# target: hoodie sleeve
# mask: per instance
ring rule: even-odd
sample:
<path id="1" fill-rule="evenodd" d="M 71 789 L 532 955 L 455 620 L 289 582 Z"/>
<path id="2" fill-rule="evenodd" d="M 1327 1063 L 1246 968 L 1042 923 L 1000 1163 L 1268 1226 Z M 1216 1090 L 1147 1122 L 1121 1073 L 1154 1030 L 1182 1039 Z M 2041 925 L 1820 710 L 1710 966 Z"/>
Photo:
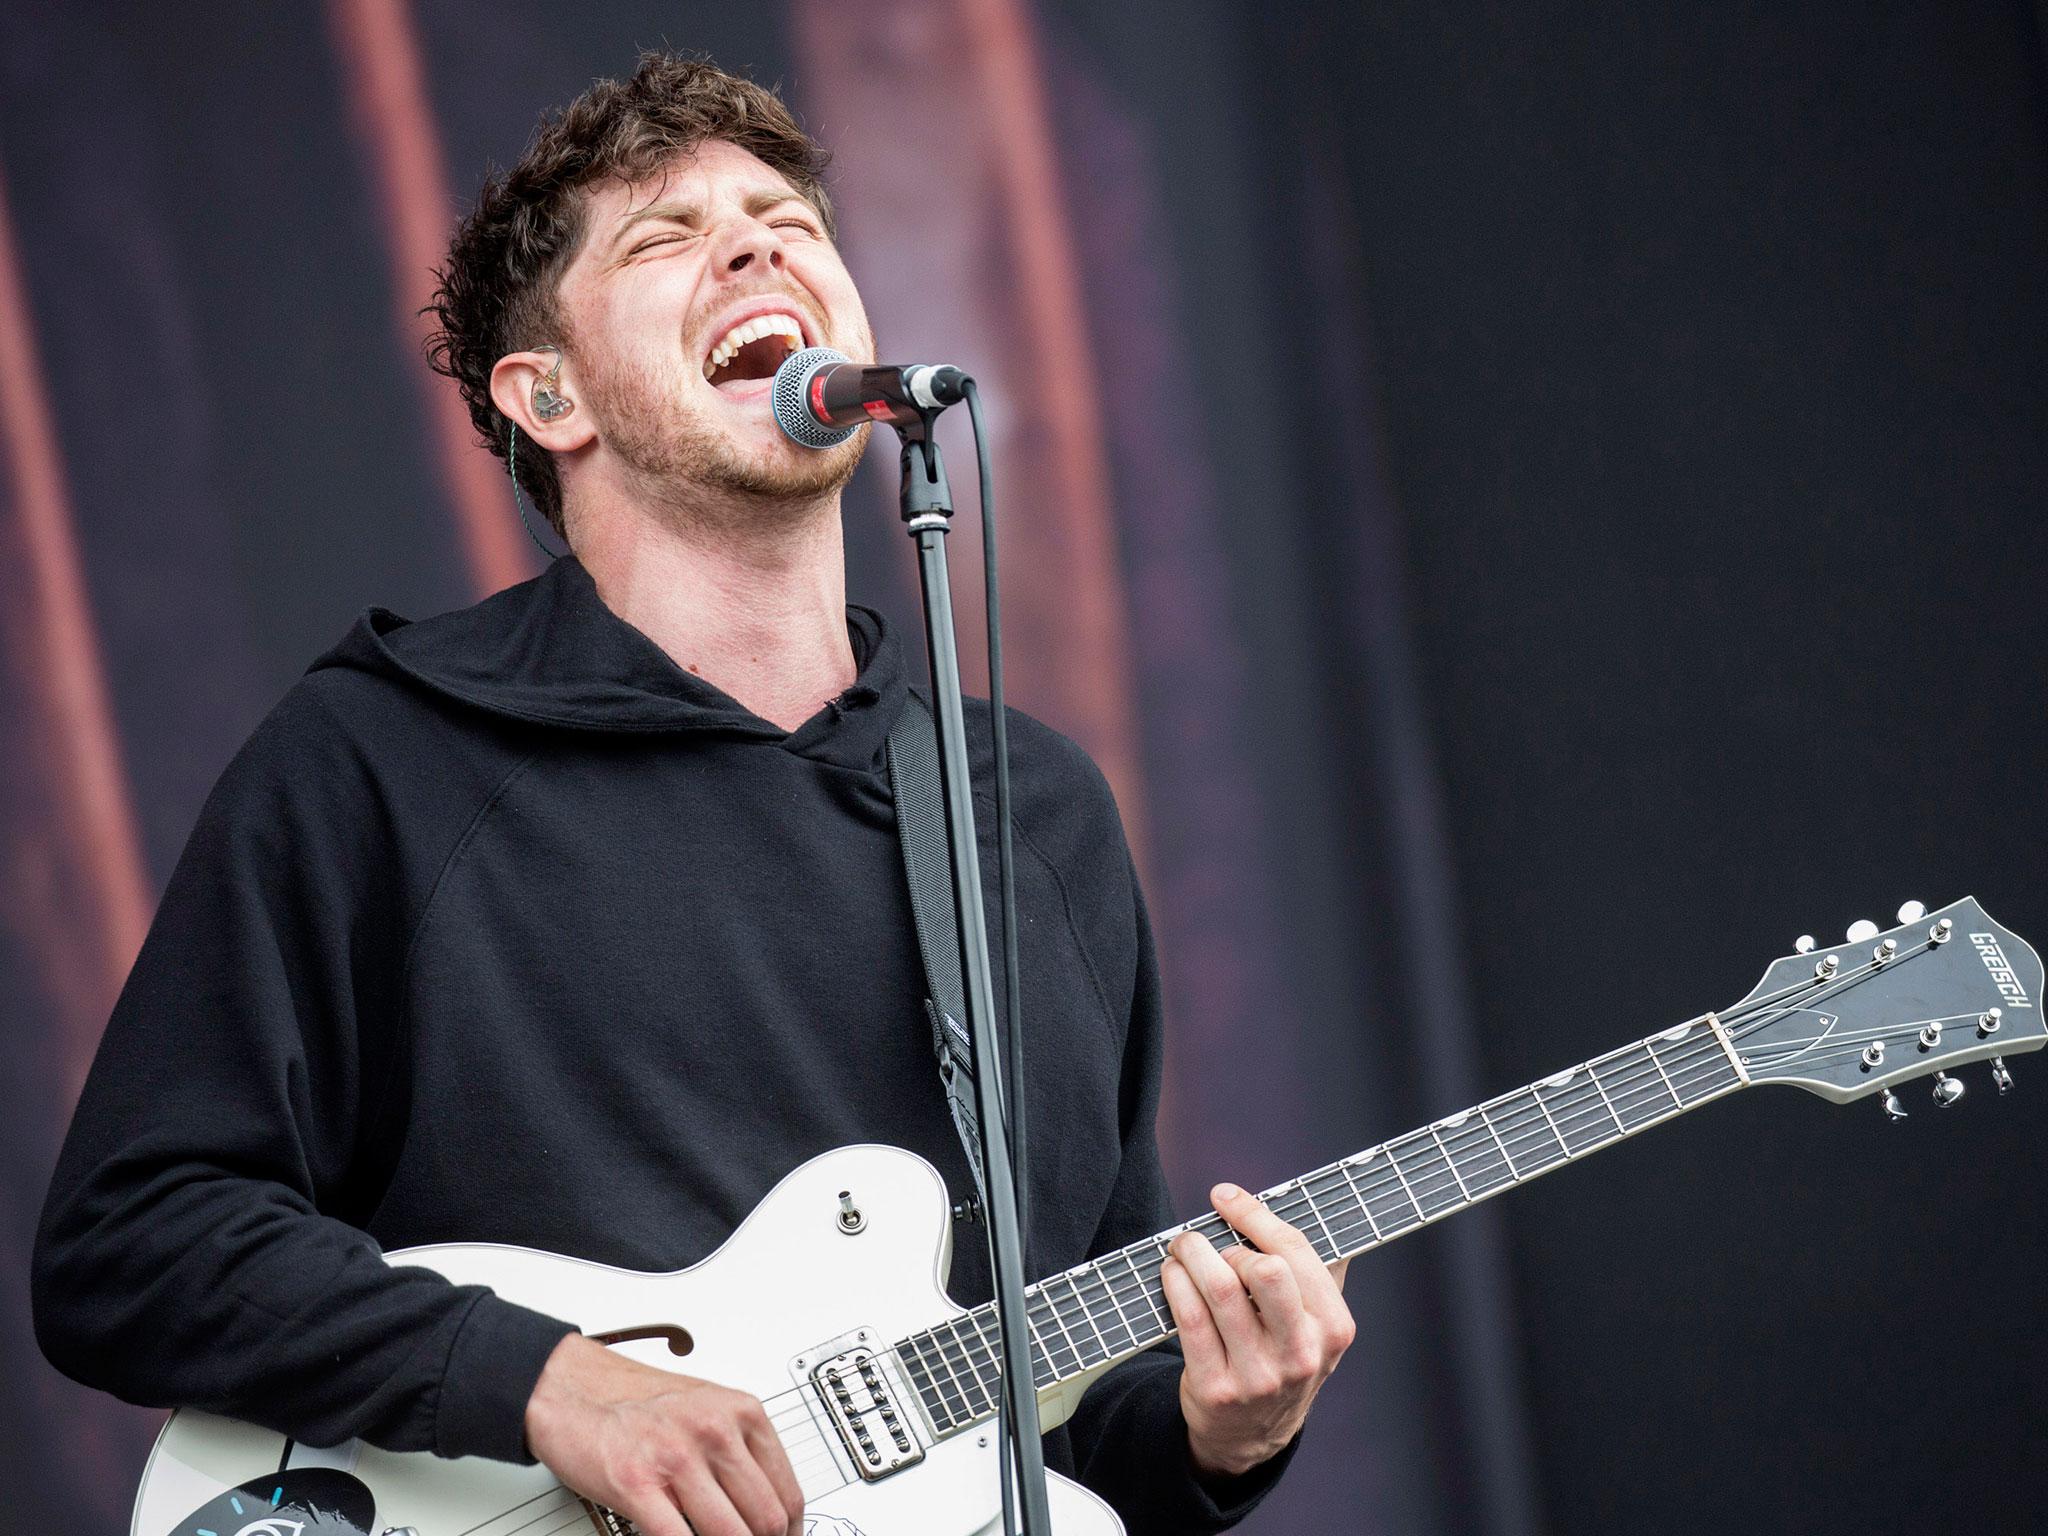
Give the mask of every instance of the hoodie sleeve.
<path id="1" fill-rule="evenodd" d="M 365 1230 L 396 1149 L 379 1145 L 378 1113 L 403 1059 L 402 977 L 408 939 L 432 883 L 405 869 L 392 793 L 317 688 L 302 682 L 239 753 L 206 804 L 111 1017 L 60 1156 L 37 1235 L 32 1278 L 35 1328 L 44 1352 L 66 1375 L 140 1405 L 194 1407 L 239 1418 L 321 1446 L 359 1437 L 386 1449 L 531 1461 L 523 1442 L 524 1405 L 551 1349 L 573 1327 L 421 1269 L 389 1266 Z M 449 802 L 446 858 L 490 790 L 439 784 L 427 791 Z"/>
<path id="2" fill-rule="evenodd" d="M 1111 1369 L 1084 1396 L 1068 1425 L 1080 1478 L 1115 1508 L 1133 1536 L 1200 1536 L 1229 1529 L 1252 1512 L 1278 1480 L 1295 1453 L 1299 1438 L 1265 1463 L 1238 1477 L 1218 1480 L 1202 1477 L 1194 1466 L 1178 1392 L 1183 1363 L 1177 1340 L 1141 1353 Z M 1119 1177 L 1090 1253 L 1106 1253 L 1173 1226 L 1171 1201 L 1157 1149 L 1155 1122 L 1162 1079 L 1163 1026 L 1158 971 L 1149 923 L 1135 873 L 1124 853 L 1131 915 L 1135 923 L 1137 971 L 1126 1040 L 1120 1111 L 1125 1134 Z"/>

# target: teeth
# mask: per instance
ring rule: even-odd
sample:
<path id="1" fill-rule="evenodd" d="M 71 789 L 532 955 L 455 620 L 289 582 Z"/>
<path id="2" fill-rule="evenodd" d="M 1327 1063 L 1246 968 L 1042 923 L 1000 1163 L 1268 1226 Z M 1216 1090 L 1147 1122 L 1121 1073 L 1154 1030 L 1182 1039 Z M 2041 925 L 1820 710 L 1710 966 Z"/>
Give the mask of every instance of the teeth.
<path id="1" fill-rule="evenodd" d="M 730 360 L 739 349 L 753 341 L 769 335 L 781 335 L 789 339 L 794 350 L 803 346 L 801 329 L 794 317 L 786 314 L 765 314 L 742 323 L 729 330 L 708 357 L 705 370 L 707 376 Z"/>

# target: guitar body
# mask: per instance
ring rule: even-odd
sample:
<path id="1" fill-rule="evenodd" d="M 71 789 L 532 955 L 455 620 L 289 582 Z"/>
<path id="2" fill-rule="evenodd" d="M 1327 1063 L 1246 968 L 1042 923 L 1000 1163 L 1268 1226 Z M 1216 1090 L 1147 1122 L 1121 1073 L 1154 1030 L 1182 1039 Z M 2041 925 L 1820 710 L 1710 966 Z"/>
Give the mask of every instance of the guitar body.
<path id="1" fill-rule="evenodd" d="M 962 1314 L 942 1290 L 950 1258 L 950 1204 L 936 1171 L 912 1153 L 870 1144 L 825 1153 L 786 1176 L 717 1252 L 689 1269 L 665 1275 L 634 1272 L 506 1245 L 452 1244 L 393 1252 L 390 1263 L 421 1266 L 571 1322 L 591 1336 L 631 1335 L 612 1346 L 643 1362 L 752 1392 L 767 1403 L 805 1491 L 811 1536 L 976 1536 L 999 1526 L 996 1438 L 992 1422 L 937 1439 L 907 1390 L 896 1394 L 924 1449 L 923 1459 L 871 1483 L 855 1477 L 850 1447 L 831 1422 L 809 1373 L 828 1358 L 867 1346 L 883 1352 L 895 1341 Z M 543 1467 L 389 1452 L 357 1442 L 330 1450 L 294 1446 L 276 1433 L 188 1409 L 172 1415 L 152 1452 L 136 1502 L 131 1536 L 356 1536 L 410 1527 L 423 1536 L 579 1536 L 605 1527 Z M 1049 1474 L 1051 1510 L 1058 1536 L 1122 1536 L 1121 1522 L 1101 1499 L 1059 1474 Z M 1048 1429 L 1064 1418 L 1086 1383 L 1077 1383 L 1043 1411 Z M 322 1512 L 310 1521 L 290 1507 L 301 1498 Z M 859 1216 L 842 1219 L 842 1191 Z"/>

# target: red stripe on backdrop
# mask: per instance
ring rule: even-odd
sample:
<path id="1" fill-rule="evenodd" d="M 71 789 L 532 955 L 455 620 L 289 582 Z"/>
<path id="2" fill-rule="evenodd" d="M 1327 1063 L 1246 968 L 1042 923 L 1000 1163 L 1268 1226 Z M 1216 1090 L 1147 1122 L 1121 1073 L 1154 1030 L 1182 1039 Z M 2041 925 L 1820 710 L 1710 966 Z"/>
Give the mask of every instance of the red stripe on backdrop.
<path id="1" fill-rule="evenodd" d="M 958 362 L 977 376 L 988 404 L 1001 515 L 1006 659 L 1011 700 L 1075 736 L 1094 755 L 1116 792 L 1134 848 L 1144 844 L 1144 802 L 1126 605 L 1079 273 L 1031 26 L 1017 0 L 951 6 L 923 0 L 882 0 L 853 10 L 828 0 L 792 0 L 792 33 L 801 62 L 798 99 L 809 127 L 834 150 L 849 253 L 881 345 L 892 358 Z M 962 579 L 956 593 L 964 672 L 972 679 L 983 666 L 979 583 Z M 980 557 L 969 526 L 960 527 L 953 563 L 964 575 Z M 971 459 L 950 469 L 962 510 L 974 501 Z M 906 103 L 914 103 L 915 133 L 906 134 Z"/>
<path id="2" fill-rule="evenodd" d="M 26 793 L 6 826 L 5 918 L 41 972 L 60 1035 L 64 1104 L 74 1101 L 109 1012 L 146 931 L 154 906 L 74 527 L 68 487 L 3 178 L 0 182 L 0 445 L 9 484 L 4 509 L 13 526 L 0 542 L 21 556 L 0 563 L 0 610 L 9 712 L 22 724 L 14 750 Z"/>
<path id="3" fill-rule="evenodd" d="M 427 302 L 453 226 L 455 204 L 448 183 L 438 130 L 429 102 L 418 39 L 406 0 L 329 0 L 327 12 L 357 140 L 364 155 L 383 214 L 396 323 L 408 359 L 418 360 L 430 325 L 418 312 Z M 536 555 L 511 513 L 509 483 L 494 459 L 477 444 L 468 411 L 453 385 L 418 364 L 416 370 L 443 486 L 454 513 L 474 589 L 480 597 L 527 578 L 538 568 Z"/>

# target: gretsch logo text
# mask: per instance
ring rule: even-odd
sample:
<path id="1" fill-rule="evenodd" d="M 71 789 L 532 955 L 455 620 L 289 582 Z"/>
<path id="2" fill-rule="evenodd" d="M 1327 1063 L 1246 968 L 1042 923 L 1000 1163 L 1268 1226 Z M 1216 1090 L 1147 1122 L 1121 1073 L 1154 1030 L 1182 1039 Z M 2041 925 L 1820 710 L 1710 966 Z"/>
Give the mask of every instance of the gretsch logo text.
<path id="1" fill-rule="evenodd" d="M 2018 1009 L 2033 1007 L 1996 937 L 1985 933 L 1974 933 L 1970 937 L 1995 984 L 2003 995 L 2007 1006 Z"/>

